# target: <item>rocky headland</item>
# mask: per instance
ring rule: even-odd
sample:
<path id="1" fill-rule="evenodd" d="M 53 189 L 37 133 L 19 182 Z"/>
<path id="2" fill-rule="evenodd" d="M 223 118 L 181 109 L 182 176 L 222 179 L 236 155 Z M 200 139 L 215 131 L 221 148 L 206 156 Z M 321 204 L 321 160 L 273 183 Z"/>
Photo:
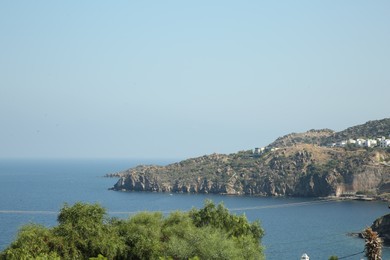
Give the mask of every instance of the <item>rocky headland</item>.
<path id="1" fill-rule="evenodd" d="M 328 143 L 340 141 L 347 138 L 374 138 L 384 136 L 388 137 L 390 132 L 390 119 L 383 119 L 352 127 L 340 132 L 335 132 L 329 129 L 319 130 L 313 130 L 303 133 L 294 133 L 279 138 L 259 152 L 255 152 L 251 150 L 228 154 L 213 154 L 185 160 L 165 166 L 147 165 L 138 166 L 125 171 L 107 175 L 120 178 L 112 189 L 123 191 L 178 192 L 181 193 L 207 193 L 241 195 L 278 196 L 303 196 L 314 197 L 364 195 L 386 198 L 390 192 L 390 148 L 368 148 L 354 146 L 340 147 L 329 147 Z"/>
<path id="2" fill-rule="evenodd" d="M 390 245 L 390 214 L 387 214 L 375 220 L 371 227 L 373 231 L 377 232 L 379 236 L 383 241 L 384 244 L 388 246 Z"/>

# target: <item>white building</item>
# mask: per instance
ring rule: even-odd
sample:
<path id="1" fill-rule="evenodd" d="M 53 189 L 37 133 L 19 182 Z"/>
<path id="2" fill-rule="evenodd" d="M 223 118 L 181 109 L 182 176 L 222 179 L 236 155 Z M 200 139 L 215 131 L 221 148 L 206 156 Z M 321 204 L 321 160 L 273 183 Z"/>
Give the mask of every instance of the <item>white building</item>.
<path id="1" fill-rule="evenodd" d="M 254 154 L 259 155 L 263 153 L 264 153 L 265 149 L 264 147 L 260 148 L 255 148 L 254 150 Z"/>
<path id="2" fill-rule="evenodd" d="M 370 139 L 364 139 L 360 138 L 355 140 L 356 139 L 353 139 L 343 140 L 336 143 L 331 143 L 327 145 L 330 147 L 344 147 L 348 144 L 351 144 L 362 147 L 378 147 L 378 146 L 383 148 L 390 147 L 390 139 L 386 139 L 385 137 L 380 137 L 382 138 Z"/>
<path id="3" fill-rule="evenodd" d="M 365 147 L 373 147 L 377 146 L 377 141 L 373 139 L 367 139 L 364 144 Z"/>
<path id="4" fill-rule="evenodd" d="M 357 139 L 356 141 L 356 145 L 360 146 L 364 146 L 364 145 L 366 141 L 365 139 Z"/>
<path id="5" fill-rule="evenodd" d="M 347 145 L 347 141 L 345 140 L 341 141 L 336 144 L 336 146 L 341 147 L 345 147 Z"/>
<path id="6" fill-rule="evenodd" d="M 379 143 L 379 146 L 383 148 L 390 147 L 390 139 L 385 139 L 385 137 L 382 137 Z"/>

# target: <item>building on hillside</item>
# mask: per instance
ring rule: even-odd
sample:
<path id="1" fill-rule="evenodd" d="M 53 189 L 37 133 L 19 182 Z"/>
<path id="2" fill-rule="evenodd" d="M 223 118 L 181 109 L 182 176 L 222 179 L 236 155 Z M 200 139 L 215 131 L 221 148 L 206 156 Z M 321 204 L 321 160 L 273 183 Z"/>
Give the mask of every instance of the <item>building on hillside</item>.
<path id="1" fill-rule="evenodd" d="M 364 144 L 365 147 L 373 147 L 377 146 L 377 140 L 371 139 L 367 139 Z"/>
<path id="2" fill-rule="evenodd" d="M 326 146 L 330 147 L 345 147 L 349 144 L 354 145 L 361 147 L 378 147 L 378 146 L 383 148 L 386 147 L 390 147 L 390 139 L 386 139 L 385 137 L 380 137 L 382 138 L 370 139 L 364 139 L 360 138 L 355 140 L 356 139 L 352 139 L 344 140 L 334 143 L 331 143 Z"/>
<path id="3" fill-rule="evenodd" d="M 382 148 L 390 147 L 390 139 L 385 139 L 385 137 L 382 137 L 379 143 L 379 146 Z"/>
<path id="4" fill-rule="evenodd" d="M 364 143 L 367 141 L 364 139 L 360 139 L 360 138 L 356 140 L 356 145 L 360 146 L 364 146 Z"/>
<path id="5" fill-rule="evenodd" d="M 260 148 L 257 148 L 257 146 L 254 150 L 254 154 L 256 155 L 260 155 L 264 153 L 265 149 L 264 147 Z"/>
<path id="6" fill-rule="evenodd" d="M 342 141 L 336 143 L 336 146 L 339 147 L 345 147 L 347 145 L 347 141 L 346 140 L 342 140 Z"/>

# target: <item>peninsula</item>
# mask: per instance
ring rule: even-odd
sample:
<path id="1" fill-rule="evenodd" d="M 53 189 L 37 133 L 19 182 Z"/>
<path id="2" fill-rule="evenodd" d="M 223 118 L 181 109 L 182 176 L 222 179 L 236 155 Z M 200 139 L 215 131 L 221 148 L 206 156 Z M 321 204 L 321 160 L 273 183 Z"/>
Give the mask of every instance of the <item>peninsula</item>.
<path id="1" fill-rule="evenodd" d="M 119 191 L 136 191 L 194 193 L 206 193 L 240 195 L 278 196 L 325 197 L 330 196 L 343 197 L 350 196 L 363 199 L 377 198 L 386 199 L 390 198 L 390 118 L 372 121 L 337 132 L 328 129 L 316 130 L 310 130 L 304 133 L 292 133 L 279 138 L 267 146 L 230 154 L 213 154 L 185 160 L 165 166 L 149 165 L 142 165 L 120 172 L 106 175 L 110 177 L 120 178 L 112 189 Z"/>

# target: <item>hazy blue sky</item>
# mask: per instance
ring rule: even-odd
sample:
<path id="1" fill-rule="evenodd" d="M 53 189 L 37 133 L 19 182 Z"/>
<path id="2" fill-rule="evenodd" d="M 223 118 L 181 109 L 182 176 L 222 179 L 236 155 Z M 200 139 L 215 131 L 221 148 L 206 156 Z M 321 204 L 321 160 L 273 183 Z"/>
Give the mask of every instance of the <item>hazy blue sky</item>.
<path id="1" fill-rule="evenodd" d="M 186 158 L 212 153 L 229 153 L 266 145 L 284 134 L 322 128 L 338 130 L 368 121 L 390 117 L 390 1 L 200 1 L 15 1 L 0 1 L 0 157 L 121 157 L 144 158 Z"/>

